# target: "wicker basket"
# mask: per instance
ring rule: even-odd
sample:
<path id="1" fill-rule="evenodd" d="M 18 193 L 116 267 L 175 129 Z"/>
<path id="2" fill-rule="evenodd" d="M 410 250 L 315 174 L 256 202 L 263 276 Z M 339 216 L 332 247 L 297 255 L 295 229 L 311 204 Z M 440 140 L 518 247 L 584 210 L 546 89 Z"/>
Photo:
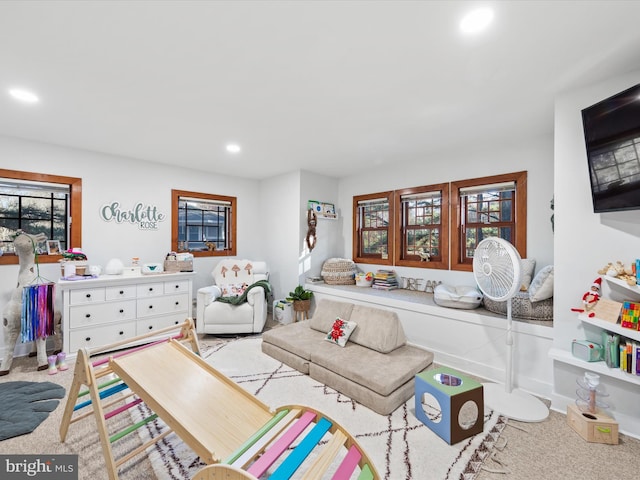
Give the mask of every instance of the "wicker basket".
<path id="1" fill-rule="evenodd" d="M 357 269 L 355 263 L 350 259 L 332 258 L 324 262 L 321 273 L 322 277 L 326 284 L 337 285 L 355 285 L 355 276 Z"/>
<path id="2" fill-rule="evenodd" d="M 293 307 L 294 311 L 299 312 L 306 312 L 310 310 L 311 299 L 310 301 L 310 299 L 306 300 L 297 300 L 293 301 Z"/>

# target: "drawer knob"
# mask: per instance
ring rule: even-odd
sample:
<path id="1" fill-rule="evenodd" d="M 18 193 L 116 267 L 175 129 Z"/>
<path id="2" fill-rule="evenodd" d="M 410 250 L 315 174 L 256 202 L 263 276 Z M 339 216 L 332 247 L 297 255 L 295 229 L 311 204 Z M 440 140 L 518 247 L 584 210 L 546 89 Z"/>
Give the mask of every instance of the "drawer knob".
<path id="1" fill-rule="evenodd" d="M 87 313 L 85 316 L 86 318 L 90 318 L 91 316 L 91 314 Z"/>
<path id="2" fill-rule="evenodd" d="M 125 332 L 121 331 L 120 330 L 119 335 L 124 335 L 124 333 Z"/>
<path id="3" fill-rule="evenodd" d="M 152 309 L 153 307 L 153 305 L 149 305 L 149 307 L 147 308 Z"/>
<path id="4" fill-rule="evenodd" d="M 179 301 L 176 301 L 175 304 L 176 306 L 179 305 Z"/>
<path id="5" fill-rule="evenodd" d="M 175 288 L 178 289 L 181 287 L 179 285 L 175 285 Z"/>
<path id="6" fill-rule="evenodd" d="M 87 337 L 86 336 L 85 341 L 89 342 L 91 339 L 91 337 Z"/>
<path id="7" fill-rule="evenodd" d="M 119 292 L 120 295 L 123 295 L 124 293 L 123 289 L 122 291 L 121 289 Z"/>
<path id="8" fill-rule="evenodd" d="M 123 314 L 121 313 L 124 313 L 124 310 L 122 309 L 120 309 L 119 312 L 119 313 Z"/>
<path id="9" fill-rule="evenodd" d="M 150 287 L 149 290 L 151 293 L 153 291 L 153 287 Z"/>
<path id="10" fill-rule="evenodd" d="M 91 298 L 91 294 L 89 293 L 87 293 L 86 296 L 86 298 Z"/>
<path id="11" fill-rule="evenodd" d="M 150 330 L 154 329 L 153 328 L 153 326 L 151 325 L 147 328 Z"/>

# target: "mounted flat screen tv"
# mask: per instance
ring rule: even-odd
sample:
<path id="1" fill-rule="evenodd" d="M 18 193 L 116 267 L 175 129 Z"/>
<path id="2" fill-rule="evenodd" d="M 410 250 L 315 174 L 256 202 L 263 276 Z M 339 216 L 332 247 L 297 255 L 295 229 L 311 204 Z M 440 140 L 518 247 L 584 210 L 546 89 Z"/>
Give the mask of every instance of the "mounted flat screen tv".
<path id="1" fill-rule="evenodd" d="M 598 213 L 614 211 L 640 209 L 640 84 L 639 84 L 582 110 L 583 125 L 588 161 L 594 212 Z"/>

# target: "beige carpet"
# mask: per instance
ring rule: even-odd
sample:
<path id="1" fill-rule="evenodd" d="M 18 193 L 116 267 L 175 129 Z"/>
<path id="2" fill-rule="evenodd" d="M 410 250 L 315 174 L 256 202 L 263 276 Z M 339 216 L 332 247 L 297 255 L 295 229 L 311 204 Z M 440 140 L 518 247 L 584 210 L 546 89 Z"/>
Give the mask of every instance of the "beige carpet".
<path id="1" fill-rule="evenodd" d="M 492 473 L 482 469 L 475 480 L 493 480 L 502 479 L 525 480 L 541 479 L 583 480 L 595 478 L 608 478 L 621 479 L 634 478 L 640 465 L 640 441 L 620 434 L 620 445 L 608 445 L 587 443 L 567 426 L 564 415 L 552 411 L 550 417 L 544 422 L 531 424 L 509 421 L 498 443 L 499 447 L 507 440 L 504 448 L 495 448 L 492 453 L 500 463 L 490 460 L 485 461 L 484 467 L 509 473 Z M 98 480 L 106 478 L 103 458 L 94 424 L 91 420 L 72 424 L 65 443 L 60 443 L 58 431 L 65 401 L 31 434 L 0 441 L 0 453 L 5 454 L 79 454 L 79 480 Z M 74 373 L 70 370 L 50 376 L 43 372 L 37 372 L 35 359 L 23 357 L 15 360 L 10 375 L 0 378 L 0 382 L 21 380 L 28 381 L 50 381 L 61 384 L 68 390 Z M 154 478 L 153 468 L 147 457 L 139 456 L 120 470 L 120 477 L 124 480 L 133 480 Z M 413 471 L 409 476 L 398 478 L 412 479 L 443 480 L 429 475 L 428 471 Z M 140 441 L 132 434 L 121 448 L 124 452 Z M 205 348 L 218 343 L 214 337 L 208 336 L 201 342 Z M 127 424 L 130 419 L 122 417 L 122 425 Z M 527 432 L 515 427 L 523 427 Z"/>
<path id="2" fill-rule="evenodd" d="M 490 411 L 484 412 L 484 432 L 461 441 L 454 445 L 448 445 L 415 417 L 413 397 L 390 415 L 382 416 L 272 358 L 261 352 L 261 338 L 255 337 L 228 341 L 202 350 L 202 355 L 207 362 L 273 409 L 279 406 L 296 404 L 312 406 L 338 422 L 358 440 L 373 462 L 382 478 L 386 480 L 419 478 L 419 472 L 430 472 L 434 479 L 473 479 L 502 431 L 504 419 Z M 174 435 L 170 435 L 149 454 L 158 461 L 152 462 L 156 467 L 156 476 L 161 480 L 191 478 L 201 466 L 196 455 Z M 139 431 L 142 436 L 148 430 L 154 436 L 165 430 L 157 423 Z M 433 418 L 440 418 L 440 412 L 426 405 L 425 412 Z M 142 406 L 135 421 L 148 416 L 149 412 Z M 144 435 L 141 440 L 146 441 L 151 437 Z M 296 471 L 293 479 L 301 478 Z"/>

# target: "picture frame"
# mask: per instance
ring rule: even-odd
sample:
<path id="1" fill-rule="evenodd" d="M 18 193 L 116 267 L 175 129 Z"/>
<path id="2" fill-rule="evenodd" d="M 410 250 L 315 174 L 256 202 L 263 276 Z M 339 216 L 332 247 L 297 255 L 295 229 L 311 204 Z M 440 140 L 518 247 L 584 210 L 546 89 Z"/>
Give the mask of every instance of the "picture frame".
<path id="1" fill-rule="evenodd" d="M 46 242 L 47 254 L 50 255 L 60 255 L 61 253 L 61 248 L 60 241 L 56 240 L 47 240 Z"/>

